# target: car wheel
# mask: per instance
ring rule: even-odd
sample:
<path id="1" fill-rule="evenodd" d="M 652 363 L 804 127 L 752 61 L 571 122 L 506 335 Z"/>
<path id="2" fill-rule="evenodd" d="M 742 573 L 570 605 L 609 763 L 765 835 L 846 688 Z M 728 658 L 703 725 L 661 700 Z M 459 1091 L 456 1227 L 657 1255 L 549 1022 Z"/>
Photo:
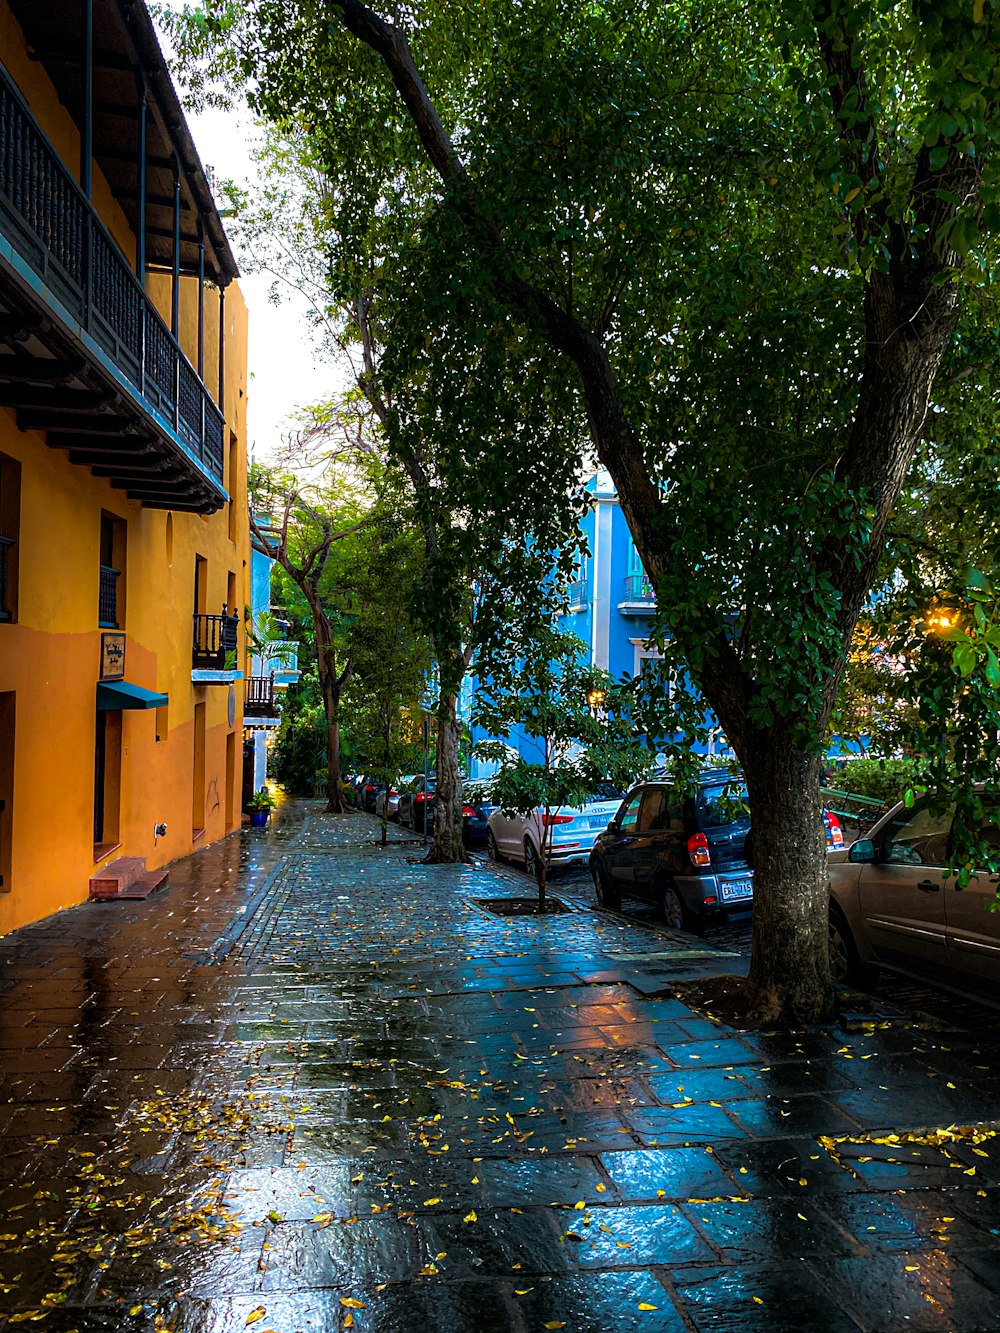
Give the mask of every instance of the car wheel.
<path id="1" fill-rule="evenodd" d="M 685 907 L 677 888 L 672 884 L 666 884 L 663 889 L 661 895 L 661 909 L 667 925 L 673 929 L 690 931 L 694 929 L 690 914 Z"/>
<path id="2" fill-rule="evenodd" d="M 525 838 L 524 843 L 524 868 L 527 875 L 537 881 L 539 872 L 540 863 L 538 854 L 530 838 Z"/>
<path id="3" fill-rule="evenodd" d="M 829 951 L 831 973 L 835 982 L 864 989 L 872 987 L 878 980 L 879 970 L 876 965 L 864 962 L 861 958 L 843 912 L 831 903 L 828 929 Z"/>
<path id="4" fill-rule="evenodd" d="M 608 883 L 604 874 L 597 865 L 591 865 L 591 872 L 594 884 L 596 898 L 598 906 L 618 911 L 621 907 L 621 896 L 617 889 L 611 887 Z"/>
<path id="5" fill-rule="evenodd" d="M 487 858 L 491 861 L 499 863 L 502 859 L 495 837 L 492 831 L 488 829 L 486 835 L 486 850 Z"/>

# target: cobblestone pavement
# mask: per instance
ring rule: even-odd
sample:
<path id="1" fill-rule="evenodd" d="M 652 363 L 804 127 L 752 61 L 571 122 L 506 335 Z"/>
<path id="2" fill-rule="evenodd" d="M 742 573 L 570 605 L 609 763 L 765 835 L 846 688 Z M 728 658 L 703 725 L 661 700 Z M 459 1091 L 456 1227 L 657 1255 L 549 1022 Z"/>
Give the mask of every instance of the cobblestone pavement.
<path id="1" fill-rule="evenodd" d="M 736 1330 L 991 1330 L 1000 1329 L 1000 1155 L 992 1130 L 1000 1102 L 999 1041 L 985 1012 L 941 998 L 930 1012 L 881 1000 L 833 1028 L 792 1033 L 743 1033 L 695 1014 L 670 993 L 676 979 L 746 967 L 739 926 L 697 942 L 636 911 L 598 914 L 580 876 L 555 881 L 571 911 L 548 919 L 496 919 L 475 901 L 524 891 L 526 880 L 511 868 L 417 866 L 420 845 L 393 832 L 391 846 L 375 847 L 376 824 L 365 816 L 323 817 L 316 803 L 290 803 L 270 830 L 244 832 L 174 866 L 167 891 L 145 902 L 81 906 L 0 941 L 0 1329 L 26 1322 L 57 1331 L 176 1329 L 176 1333 L 306 1333 L 351 1328 L 365 1333 Z"/>

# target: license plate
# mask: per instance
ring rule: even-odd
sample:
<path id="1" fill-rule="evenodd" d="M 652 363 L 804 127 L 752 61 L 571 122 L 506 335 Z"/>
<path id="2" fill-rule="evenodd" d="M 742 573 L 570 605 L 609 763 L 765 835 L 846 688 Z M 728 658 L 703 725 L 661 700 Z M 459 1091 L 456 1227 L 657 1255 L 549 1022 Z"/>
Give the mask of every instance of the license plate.
<path id="1" fill-rule="evenodd" d="M 725 902 L 741 900 L 752 898 L 753 894 L 752 880 L 748 879 L 733 881 L 721 881 L 720 886 L 721 899 Z"/>

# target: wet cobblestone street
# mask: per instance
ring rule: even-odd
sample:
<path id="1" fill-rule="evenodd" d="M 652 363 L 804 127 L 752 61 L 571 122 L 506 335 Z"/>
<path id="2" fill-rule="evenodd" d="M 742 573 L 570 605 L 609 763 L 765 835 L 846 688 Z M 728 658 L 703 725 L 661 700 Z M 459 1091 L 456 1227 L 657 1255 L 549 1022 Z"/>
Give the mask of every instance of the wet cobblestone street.
<path id="1" fill-rule="evenodd" d="M 171 1329 L 185 1333 L 441 1330 L 473 1333 L 848 1330 L 995 1330 L 1000 1327 L 1000 1151 L 992 1131 L 1000 1113 L 1000 1039 L 987 1012 L 940 998 L 933 1012 L 881 998 L 835 1027 L 792 1034 L 739 1032 L 694 1013 L 670 993 L 677 979 L 745 968 L 745 926 L 696 939 L 662 928 L 645 912 L 596 913 L 582 875 L 553 883 L 572 911 L 547 919 L 497 919 L 472 901 L 525 891 L 526 880 L 510 867 L 421 867 L 413 840 L 377 848 L 374 820 L 324 817 L 315 803 L 290 803 L 269 831 L 246 830 L 172 867 L 169 887 L 148 901 L 77 907 L 0 941 L 0 1134 L 0 1329 L 25 1324 L 56 1332 Z"/>

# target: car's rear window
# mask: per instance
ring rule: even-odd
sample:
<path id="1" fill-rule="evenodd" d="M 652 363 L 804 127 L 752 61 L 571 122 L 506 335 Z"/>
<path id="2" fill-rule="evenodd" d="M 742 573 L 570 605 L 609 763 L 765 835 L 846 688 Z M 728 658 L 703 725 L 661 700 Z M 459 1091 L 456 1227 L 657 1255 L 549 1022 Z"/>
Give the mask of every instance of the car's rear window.
<path id="1" fill-rule="evenodd" d="M 737 823 L 749 822 L 748 796 L 745 786 L 740 783 L 733 782 L 709 785 L 699 789 L 696 798 L 696 802 L 702 826 L 706 828 L 714 828 Z"/>

